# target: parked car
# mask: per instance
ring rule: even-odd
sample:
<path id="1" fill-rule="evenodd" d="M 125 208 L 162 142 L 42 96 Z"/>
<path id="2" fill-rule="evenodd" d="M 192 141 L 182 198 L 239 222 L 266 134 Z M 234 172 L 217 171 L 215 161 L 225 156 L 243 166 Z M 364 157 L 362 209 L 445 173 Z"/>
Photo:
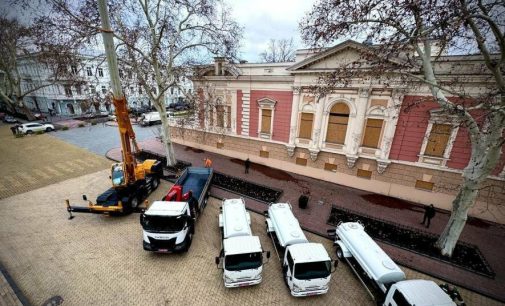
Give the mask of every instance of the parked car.
<path id="1" fill-rule="evenodd" d="M 19 126 L 19 131 L 24 134 L 32 134 L 32 133 L 41 131 L 50 132 L 55 130 L 54 126 L 51 124 L 31 123 L 24 123 Z"/>
<path id="2" fill-rule="evenodd" d="M 171 103 L 168 107 L 169 109 L 173 109 L 175 111 L 180 111 L 189 109 L 191 107 L 188 104 L 183 101 L 177 101 L 179 102 Z"/>
<path id="3" fill-rule="evenodd" d="M 19 121 L 15 118 L 9 115 L 5 115 L 3 119 L 3 122 L 8 123 L 18 123 Z"/>
<path id="4" fill-rule="evenodd" d="M 41 120 L 46 118 L 44 114 L 38 112 L 34 112 L 36 113 L 33 113 L 33 115 L 35 118 L 35 120 Z"/>

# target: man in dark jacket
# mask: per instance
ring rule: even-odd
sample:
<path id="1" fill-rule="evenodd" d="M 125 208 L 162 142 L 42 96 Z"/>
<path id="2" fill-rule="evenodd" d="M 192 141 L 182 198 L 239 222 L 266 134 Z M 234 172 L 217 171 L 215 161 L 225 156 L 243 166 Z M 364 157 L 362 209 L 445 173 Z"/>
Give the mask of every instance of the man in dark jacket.
<path id="1" fill-rule="evenodd" d="M 246 174 L 249 173 L 250 163 L 251 163 L 249 159 L 250 158 L 247 158 L 244 163 L 245 167 L 245 172 Z"/>
<path id="2" fill-rule="evenodd" d="M 433 204 L 429 204 L 431 205 L 425 207 L 425 211 L 423 221 L 424 222 L 420 223 L 424 225 L 426 222 L 426 228 L 429 228 L 431 219 L 434 217 L 436 212 L 434 207 Z"/>

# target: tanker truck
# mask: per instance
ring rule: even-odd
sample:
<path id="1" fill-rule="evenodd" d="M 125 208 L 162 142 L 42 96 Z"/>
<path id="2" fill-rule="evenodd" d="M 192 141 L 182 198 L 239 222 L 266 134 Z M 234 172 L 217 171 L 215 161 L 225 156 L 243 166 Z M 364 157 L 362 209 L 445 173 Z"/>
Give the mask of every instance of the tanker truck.
<path id="1" fill-rule="evenodd" d="M 335 235 L 335 240 L 336 254 L 338 259 L 347 263 L 355 273 L 370 295 L 378 305 L 397 306 L 429 305 L 436 306 L 451 306 L 456 305 L 453 301 L 435 282 L 426 280 L 406 280 L 405 274 L 377 244 L 365 231 L 363 226 L 359 223 L 355 222 L 348 222 L 346 223 L 341 223 L 337 226 L 335 231 L 329 231 L 329 235 Z"/>

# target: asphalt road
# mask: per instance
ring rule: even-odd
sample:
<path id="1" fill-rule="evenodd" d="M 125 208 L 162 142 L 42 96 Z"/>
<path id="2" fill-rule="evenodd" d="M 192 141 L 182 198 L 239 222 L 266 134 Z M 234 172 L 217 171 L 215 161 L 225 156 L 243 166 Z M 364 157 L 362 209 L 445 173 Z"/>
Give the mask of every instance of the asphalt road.
<path id="1" fill-rule="evenodd" d="M 100 124 L 93 126 L 88 126 L 81 128 L 73 128 L 65 131 L 61 130 L 50 134 L 67 142 L 86 149 L 100 155 L 104 155 L 109 149 L 121 146 L 120 145 L 119 133 L 117 127 L 109 126 Z M 155 137 L 160 135 L 160 130 L 161 125 L 158 125 L 150 127 L 143 127 L 134 125 L 133 127 L 135 132 L 137 141 L 141 141 L 150 138 Z"/>

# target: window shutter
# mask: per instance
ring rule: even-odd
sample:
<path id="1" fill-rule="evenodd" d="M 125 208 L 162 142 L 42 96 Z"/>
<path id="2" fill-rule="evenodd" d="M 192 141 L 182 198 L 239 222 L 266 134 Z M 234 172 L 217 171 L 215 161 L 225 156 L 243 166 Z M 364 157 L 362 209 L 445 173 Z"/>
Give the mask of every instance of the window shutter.
<path id="1" fill-rule="evenodd" d="M 261 133 L 270 134 L 271 130 L 271 113 L 272 111 L 268 109 L 262 109 L 262 116 Z"/>
<path id="2" fill-rule="evenodd" d="M 452 129 L 452 125 L 442 124 L 433 124 L 432 129 L 430 133 L 424 155 L 439 157 L 443 157 L 445 150 L 447 146 Z"/>
<path id="3" fill-rule="evenodd" d="M 378 148 L 379 146 L 380 135 L 381 133 L 383 124 L 383 120 L 379 119 L 367 119 L 364 136 L 362 144 L 363 147 Z"/>
<path id="4" fill-rule="evenodd" d="M 315 116 L 311 113 L 302 113 L 301 116 L 300 125 L 299 138 L 311 139 L 313 120 L 313 116 Z"/>
<path id="5" fill-rule="evenodd" d="M 346 104 L 342 103 L 336 103 L 332 108 L 330 112 L 328 123 L 326 141 L 330 143 L 344 144 L 345 140 L 348 122 L 349 116 L 349 109 Z"/>

